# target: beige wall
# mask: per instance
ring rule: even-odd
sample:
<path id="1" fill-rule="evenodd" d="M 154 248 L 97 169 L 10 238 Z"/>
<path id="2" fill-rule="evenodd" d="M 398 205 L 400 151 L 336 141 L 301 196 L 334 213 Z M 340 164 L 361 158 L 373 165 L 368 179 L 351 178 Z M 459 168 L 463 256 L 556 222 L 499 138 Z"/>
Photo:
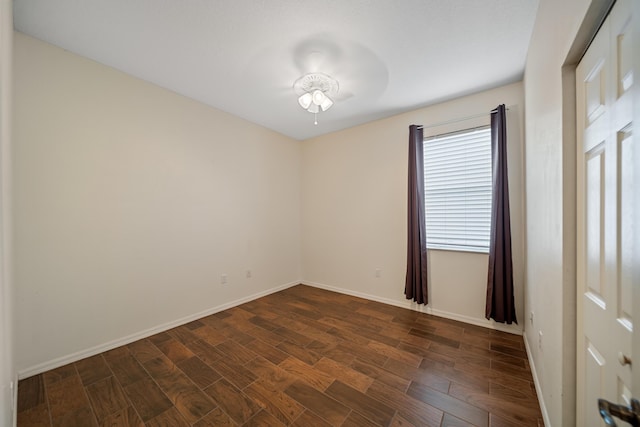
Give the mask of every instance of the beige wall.
<path id="1" fill-rule="evenodd" d="M 12 2 L 8 0 L 0 0 L 0 426 L 8 426 L 13 424 L 15 408 L 12 397 L 15 393 L 16 370 L 14 365 L 13 316 L 12 298 L 13 292 L 11 274 L 11 247 L 10 206 L 11 182 L 10 178 L 11 118 L 11 86 L 13 25 L 12 18 Z"/>
<path id="2" fill-rule="evenodd" d="M 425 128 L 425 135 L 443 133 L 490 123 L 489 112 L 502 102 L 508 106 L 509 142 L 508 146 L 515 277 L 516 309 L 521 323 L 505 329 L 519 333 L 524 319 L 523 306 L 524 252 L 523 157 L 522 118 L 524 100 L 522 83 L 515 83 L 507 86 L 425 108 L 306 141 L 303 145 L 303 195 L 302 199 L 303 277 L 306 283 L 402 306 L 420 309 L 406 300 L 403 293 L 406 267 L 406 208 L 408 127 L 412 124 L 435 124 L 485 112 L 487 116 L 442 126 Z M 488 256 L 484 254 L 430 250 L 430 303 L 426 311 L 452 318 L 491 327 L 496 325 L 484 318 Z M 380 278 L 376 277 L 376 269 L 380 269 Z"/>
<path id="3" fill-rule="evenodd" d="M 571 65 L 563 69 L 573 45 L 585 47 L 586 42 L 576 42 L 576 37 L 585 37 L 584 30 L 579 30 L 589 7 L 597 7 L 601 0 L 574 0 L 559 2 L 552 0 L 541 0 L 528 54 L 525 75 L 526 127 L 527 261 L 525 308 L 527 313 L 535 312 L 534 322 L 527 321 L 525 339 L 529 350 L 547 425 L 558 426 L 575 425 L 575 329 L 576 325 L 575 308 L 576 293 L 575 282 L 575 91 Z"/>
<path id="4" fill-rule="evenodd" d="M 14 188 L 17 365 L 22 377 L 169 325 L 300 281 L 300 195 L 301 143 L 16 32 L 14 50 Z M 228 274 L 228 285 L 220 285 L 220 274 Z"/>

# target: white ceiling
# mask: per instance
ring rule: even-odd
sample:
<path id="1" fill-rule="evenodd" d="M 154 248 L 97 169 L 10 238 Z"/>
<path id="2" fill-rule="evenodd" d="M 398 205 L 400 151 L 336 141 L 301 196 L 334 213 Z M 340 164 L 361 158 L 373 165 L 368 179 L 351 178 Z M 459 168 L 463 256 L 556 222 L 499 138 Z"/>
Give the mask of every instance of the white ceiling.
<path id="1" fill-rule="evenodd" d="M 14 23 L 17 30 L 294 138 L 302 140 L 522 79 L 526 54 L 539 0 L 14 0 Z M 292 85 L 297 78 L 308 72 L 323 72 L 336 78 L 341 86 L 338 98 L 331 109 L 318 115 L 319 125 L 313 126 L 313 115 L 300 108 Z"/>

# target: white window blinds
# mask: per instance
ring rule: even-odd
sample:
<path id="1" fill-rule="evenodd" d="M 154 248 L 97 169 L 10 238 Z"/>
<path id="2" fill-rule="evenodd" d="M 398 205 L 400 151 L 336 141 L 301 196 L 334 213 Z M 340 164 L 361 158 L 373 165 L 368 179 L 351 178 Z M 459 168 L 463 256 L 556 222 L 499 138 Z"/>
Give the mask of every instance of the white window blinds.
<path id="1" fill-rule="evenodd" d="M 491 215 L 492 187 L 491 168 L 491 133 L 490 126 L 449 134 L 424 139 L 425 208 L 427 241 L 427 248 L 483 252 L 488 252 Z"/>

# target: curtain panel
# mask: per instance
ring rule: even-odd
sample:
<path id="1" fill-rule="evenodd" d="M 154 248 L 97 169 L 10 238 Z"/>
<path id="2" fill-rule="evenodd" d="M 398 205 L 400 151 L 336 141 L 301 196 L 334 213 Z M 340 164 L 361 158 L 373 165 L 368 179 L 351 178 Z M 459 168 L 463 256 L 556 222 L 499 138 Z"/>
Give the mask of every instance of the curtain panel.
<path id="1" fill-rule="evenodd" d="M 492 166 L 492 203 L 490 245 L 485 315 L 487 319 L 493 319 L 497 322 L 510 324 L 517 323 L 514 300 L 511 235 L 507 159 L 506 109 L 504 104 L 497 107 L 491 114 Z"/>
<path id="2" fill-rule="evenodd" d="M 408 224 L 407 247 L 407 265 L 405 287 L 405 294 L 407 299 L 412 299 L 419 304 L 428 304 L 427 279 L 427 259 L 425 213 L 424 192 L 424 186 L 423 127 L 412 124 L 409 129 L 408 193 Z"/>

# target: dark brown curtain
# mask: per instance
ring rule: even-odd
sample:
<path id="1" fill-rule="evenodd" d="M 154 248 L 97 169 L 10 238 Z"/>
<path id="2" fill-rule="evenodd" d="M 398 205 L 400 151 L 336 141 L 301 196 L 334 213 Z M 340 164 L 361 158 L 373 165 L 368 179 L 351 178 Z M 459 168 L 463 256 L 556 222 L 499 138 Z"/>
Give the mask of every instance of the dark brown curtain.
<path id="1" fill-rule="evenodd" d="M 409 129 L 409 152 L 408 175 L 408 233 L 407 240 L 408 244 L 405 294 L 407 299 L 412 299 L 419 304 L 428 304 L 427 285 L 427 260 L 425 214 L 424 194 L 423 143 L 423 130 L 421 126 L 411 125 Z"/>
<path id="2" fill-rule="evenodd" d="M 517 324 L 514 301 L 511 236 L 507 160 L 507 153 L 506 110 L 504 105 L 500 105 L 497 109 L 491 112 L 492 166 L 492 206 L 490 244 L 486 306 L 486 319 L 492 318 L 497 322 L 510 324 L 514 322 Z"/>

